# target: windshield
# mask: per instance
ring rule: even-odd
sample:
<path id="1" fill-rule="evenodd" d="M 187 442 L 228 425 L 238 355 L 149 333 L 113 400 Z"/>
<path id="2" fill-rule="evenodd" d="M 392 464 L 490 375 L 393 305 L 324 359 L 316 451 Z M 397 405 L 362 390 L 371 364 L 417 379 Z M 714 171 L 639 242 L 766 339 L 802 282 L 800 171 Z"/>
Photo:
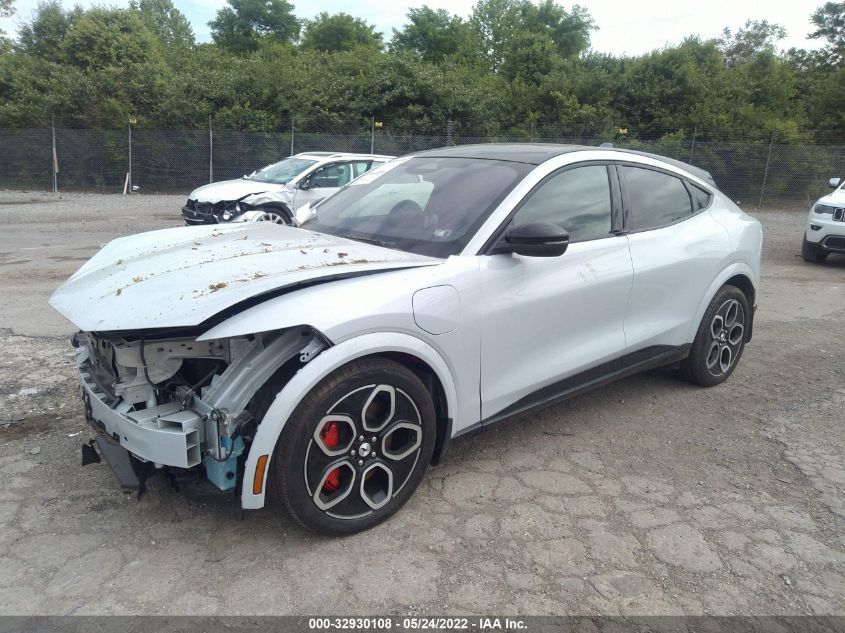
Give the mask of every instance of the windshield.
<path id="1" fill-rule="evenodd" d="M 272 164 L 261 169 L 244 178 L 260 182 L 264 182 L 276 184 L 285 184 L 316 163 L 316 161 L 292 157 L 290 157 L 277 163 Z"/>
<path id="2" fill-rule="evenodd" d="M 422 156 L 393 161 L 365 174 L 334 195 L 326 199 L 315 209 L 316 213 L 304 226 L 309 230 L 370 242 L 408 252 L 442 258 L 459 253 L 496 206 L 534 166 L 521 163 L 480 159 L 429 157 Z"/>

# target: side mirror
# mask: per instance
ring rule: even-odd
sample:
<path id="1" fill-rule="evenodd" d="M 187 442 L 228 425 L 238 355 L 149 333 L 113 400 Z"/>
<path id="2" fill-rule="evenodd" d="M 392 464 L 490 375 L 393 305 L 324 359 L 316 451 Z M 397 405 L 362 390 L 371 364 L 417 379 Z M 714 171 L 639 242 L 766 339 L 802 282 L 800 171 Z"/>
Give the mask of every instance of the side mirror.
<path id="1" fill-rule="evenodd" d="M 838 187 L 841 183 L 841 179 L 839 178 L 831 178 L 828 183 L 830 188 L 834 189 Z"/>
<path id="2" fill-rule="evenodd" d="M 307 190 L 311 188 L 311 176 L 305 176 L 298 184 L 298 188 L 302 190 Z"/>
<path id="3" fill-rule="evenodd" d="M 569 243 L 569 235 L 567 231 L 553 224 L 547 223 L 530 223 L 509 229 L 493 250 L 493 253 L 513 253 L 530 257 L 556 257 L 561 255 L 567 250 Z"/>

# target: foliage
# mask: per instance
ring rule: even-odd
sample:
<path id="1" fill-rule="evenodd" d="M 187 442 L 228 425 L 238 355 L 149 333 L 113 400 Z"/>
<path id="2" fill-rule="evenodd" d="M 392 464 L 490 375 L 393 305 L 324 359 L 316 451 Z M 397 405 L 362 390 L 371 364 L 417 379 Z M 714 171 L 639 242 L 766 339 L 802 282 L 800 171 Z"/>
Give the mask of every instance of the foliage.
<path id="1" fill-rule="evenodd" d="M 238 54 L 248 53 L 256 50 L 262 40 L 270 39 L 285 42 L 293 41 L 298 37 L 301 24 L 293 13 L 293 5 L 285 0 L 228 0 L 229 6 L 220 9 L 215 18 L 210 23 L 212 37 L 215 43 L 231 52 Z"/>
<path id="2" fill-rule="evenodd" d="M 406 25 L 393 31 L 387 49 L 375 27 L 352 15 L 320 13 L 314 20 L 300 21 L 288 0 L 230 0 L 211 23 L 213 42 L 197 44 L 190 24 L 170 0 L 132 0 L 128 8 L 64 8 L 59 0 L 41 0 L 32 18 L 21 26 L 14 43 L 0 44 L 0 127 L 41 126 L 53 115 L 76 126 L 125 125 L 128 115 L 135 116 L 141 128 L 203 128 L 211 118 L 213 126 L 268 132 L 288 128 L 294 115 L 299 125 L 355 131 L 374 115 L 388 123 L 392 135 L 415 129 L 418 133 L 445 134 L 445 120 L 453 120 L 453 134 L 489 138 L 559 138 L 581 142 L 677 141 L 695 136 L 700 141 L 731 139 L 767 144 L 774 134 L 782 143 L 841 140 L 845 124 L 845 3 L 829 2 L 813 13 L 814 36 L 827 44 L 821 51 L 778 50 L 784 29 L 765 20 L 752 21 L 714 41 L 695 38 L 642 55 L 617 57 L 589 50 L 590 33 L 597 27 L 586 10 L 576 5 L 565 7 L 552 0 L 478 0 L 467 20 L 427 5 L 409 10 Z M 0 11 L 12 8 L 10 0 L 0 0 Z"/>
<path id="3" fill-rule="evenodd" d="M 380 50 L 383 46 L 381 33 L 376 32 L 374 27 L 362 20 L 345 13 L 331 15 L 322 11 L 315 19 L 306 22 L 304 32 L 301 43 L 301 47 L 306 50 L 316 50 L 326 52 L 335 52 L 348 51 L 359 47 Z"/>

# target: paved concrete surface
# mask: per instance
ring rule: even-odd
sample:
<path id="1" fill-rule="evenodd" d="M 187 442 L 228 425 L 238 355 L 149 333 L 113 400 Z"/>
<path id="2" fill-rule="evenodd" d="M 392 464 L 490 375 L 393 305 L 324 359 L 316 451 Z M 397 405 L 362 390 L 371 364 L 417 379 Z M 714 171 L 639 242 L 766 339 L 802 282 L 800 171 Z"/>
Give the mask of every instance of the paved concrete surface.
<path id="1" fill-rule="evenodd" d="M 80 468 L 80 445 L 89 438 L 77 398 L 66 336 L 73 329 L 45 305 L 48 293 L 110 237 L 177 224 L 181 197 L 61 196 L 0 192 L 0 279 L 0 352 L 0 614 L 376 614 L 487 612 L 537 614 L 845 614 L 845 327 L 845 258 L 832 258 L 823 266 L 806 264 L 797 255 L 804 218 L 803 210 L 760 212 L 765 231 L 764 278 L 754 339 L 730 382 L 713 389 L 695 388 L 659 371 L 638 376 L 534 415 L 524 416 L 455 442 L 444 465 L 431 470 L 411 502 L 389 522 L 354 538 L 328 539 L 300 530 L 287 517 L 267 510 L 241 514 L 229 497 L 207 499 L 171 492 L 162 480 L 151 480 L 149 493 L 139 500 L 123 494 L 105 464 Z"/>

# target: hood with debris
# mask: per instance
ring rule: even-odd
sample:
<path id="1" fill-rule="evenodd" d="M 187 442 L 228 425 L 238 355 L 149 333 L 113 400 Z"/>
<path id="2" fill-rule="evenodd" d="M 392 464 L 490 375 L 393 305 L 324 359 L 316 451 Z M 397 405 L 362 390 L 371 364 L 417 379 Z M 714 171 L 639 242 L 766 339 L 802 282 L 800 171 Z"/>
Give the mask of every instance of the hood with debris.
<path id="1" fill-rule="evenodd" d="M 54 292 L 50 305 L 83 331 L 111 331 L 178 327 L 198 325 L 228 307 L 265 293 L 325 278 L 437 264 L 440 260 L 301 229 L 265 223 L 173 228 L 113 240 Z"/>

